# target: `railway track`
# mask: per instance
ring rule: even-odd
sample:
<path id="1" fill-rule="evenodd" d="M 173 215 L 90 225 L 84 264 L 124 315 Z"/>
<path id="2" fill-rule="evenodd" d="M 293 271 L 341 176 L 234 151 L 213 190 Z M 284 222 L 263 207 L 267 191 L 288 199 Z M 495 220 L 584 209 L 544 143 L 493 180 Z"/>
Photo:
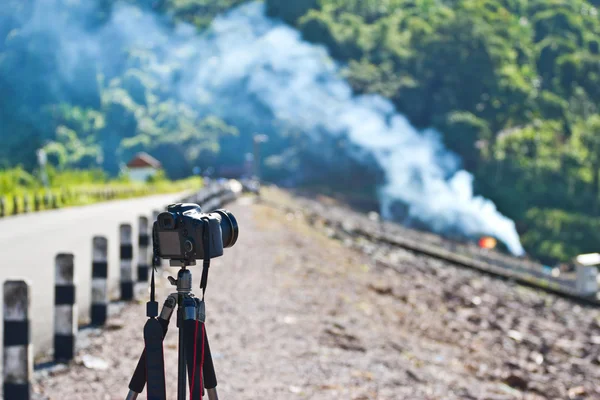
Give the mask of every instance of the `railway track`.
<path id="1" fill-rule="evenodd" d="M 364 241 L 379 245 L 401 248 L 468 268 L 557 294 L 587 304 L 600 306 L 600 298 L 597 293 L 593 295 L 582 295 L 576 288 L 576 277 L 574 273 L 564 273 L 559 276 L 552 276 L 544 265 L 528 260 L 513 257 L 497 252 L 481 249 L 471 244 L 454 242 L 433 234 L 409 229 L 397 224 L 372 220 L 365 215 L 340 205 L 331 206 L 315 200 L 299 197 L 296 202 L 300 207 L 262 198 L 263 203 L 297 216 L 301 214 L 311 225 L 327 230 L 329 236 L 350 243 Z M 362 251 L 370 246 L 362 246 Z"/>

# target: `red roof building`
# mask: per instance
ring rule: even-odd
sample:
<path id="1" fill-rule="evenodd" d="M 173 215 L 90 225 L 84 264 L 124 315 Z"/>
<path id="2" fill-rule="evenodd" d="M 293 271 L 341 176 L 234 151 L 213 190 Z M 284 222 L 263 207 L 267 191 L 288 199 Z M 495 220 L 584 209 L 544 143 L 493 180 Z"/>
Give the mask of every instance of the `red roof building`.
<path id="1" fill-rule="evenodd" d="M 160 170 L 162 166 L 160 162 L 156 159 L 148 154 L 144 152 L 140 152 L 135 155 L 129 162 L 127 165 L 128 170 L 130 179 L 134 181 L 146 182 L 150 178 L 154 176 Z"/>
<path id="2" fill-rule="evenodd" d="M 144 152 L 140 152 L 135 155 L 129 162 L 126 166 L 130 169 L 139 168 L 148 168 L 148 167 L 156 169 L 160 169 L 162 166 L 160 162 L 156 159 L 148 154 Z"/>

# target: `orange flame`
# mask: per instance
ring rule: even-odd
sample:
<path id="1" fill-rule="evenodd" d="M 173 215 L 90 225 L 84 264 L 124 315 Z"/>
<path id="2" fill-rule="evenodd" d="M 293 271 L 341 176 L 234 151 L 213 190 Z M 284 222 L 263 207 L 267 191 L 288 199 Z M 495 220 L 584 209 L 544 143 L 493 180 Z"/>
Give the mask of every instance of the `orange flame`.
<path id="1" fill-rule="evenodd" d="M 495 238 L 487 236 L 485 236 L 480 238 L 479 243 L 479 247 L 483 248 L 484 249 L 491 249 L 495 248 L 497 244 L 497 240 Z"/>

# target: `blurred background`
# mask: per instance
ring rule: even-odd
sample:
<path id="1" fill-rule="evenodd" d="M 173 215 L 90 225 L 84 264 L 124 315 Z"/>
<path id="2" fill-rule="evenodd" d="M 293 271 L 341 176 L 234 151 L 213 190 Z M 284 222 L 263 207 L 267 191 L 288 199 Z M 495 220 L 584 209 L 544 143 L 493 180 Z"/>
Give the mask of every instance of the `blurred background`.
<path id="1" fill-rule="evenodd" d="M 600 249 L 600 119 L 596 105 L 600 99 L 600 24 L 595 0 L 267 0 L 263 2 L 239 0 L 4 0 L 0 12 L 0 189 L 10 210 L 12 194 L 42 196 L 49 192 L 66 193 L 64 204 L 94 202 L 94 196 L 69 200 L 69 190 L 136 186 L 143 195 L 147 183 L 160 192 L 159 183 L 201 175 L 232 178 L 256 175 L 278 185 L 332 196 L 362 211 L 373 211 L 411 227 L 492 246 L 553 265 Z"/>
<path id="2" fill-rule="evenodd" d="M 599 0 L 2 0 L 0 8 L 0 279 L 28 279 L 30 287 L 32 336 L 36 369 L 25 381 L 40 399 L 113 399 L 124 393 L 141 349 L 148 274 L 148 225 L 165 205 L 185 198 L 231 208 L 240 225 L 239 243 L 213 264 L 207 300 L 208 323 L 223 398 L 400 399 L 600 399 L 600 278 L 600 51 Z M 73 255 L 77 298 L 70 324 L 57 320 L 55 259 L 60 251 Z M 48 361 L 58 353 L 52 334 L 54 329 L 79 328 L 76 348 L 66 367 Z M 171 390 L 175 383 L 176 335 L 170 333 L 164 347 Z M 3 351 L 3 383 L 34 368 L 15 368 L 17 358 Z M 109 316 L 104 329 L 89 328 L 94 304 L 104 305 Z M 172 289 L 165 278 L 175 269 L 158 268 L 158 292 L 163 297 Z M 107 239 L 108 251 L 97 261 L 91 238 L 100 235 Z M 108 269 L 94 284 L 93 266 Z M 17 336 L 3 327 L 0 340 Z M 5 304 L 15 301 L 4 288 Z M 93 293 L 105 296 L 97 304 Z"/>

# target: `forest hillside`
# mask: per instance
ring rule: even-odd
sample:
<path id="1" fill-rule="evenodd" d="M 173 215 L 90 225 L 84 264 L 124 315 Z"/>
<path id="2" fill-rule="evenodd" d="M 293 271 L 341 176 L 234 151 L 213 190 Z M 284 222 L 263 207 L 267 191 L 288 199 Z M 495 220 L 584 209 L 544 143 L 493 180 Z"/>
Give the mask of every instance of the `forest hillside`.
<path id="1" fill-rule="evenodd" d="M 600 250 L 600 120 L 596 104 L 600 103 L 600 22 L 596 0 L 265 0 L 267 14 L 297 28 L 305 40 L 323 45 L 342 67 L 343 74 L 356 94 L 384 95 L 418 129 L 435 128 L 446 146 L 461 157 L 463 167 L 474 175 L 475 192 L 493 200 L 501 212 L 516 222 L 526 252 L 546 262 L 564 261 L 580 253 Z M 114 176 L 133 153 L 143 150 L 162 160 L 169 176 L 177 178 L 189 175 L 195 166 L 202 169 L 244 162 L 242 149 L 249 149 L 255 126 L 220 113 L 192 107 L 175 90 L 176 85 L 165 85 L 155 70 L 155 53 L 142 47 L 117 51 L 112 45 L 123 39 L 107 33 L 106 25 L 116 23 L 114 15 L 123 4 L 158 17 L 164 29 L 177 29 L 176 21 L 190 23 L 200 37 L 215 17 L 245 2 L 241 0 L 32 1 L 6 0 L 0 10 L 0 153 L 0 167 L 22 166 L 30 172 L 36 169 L 35 150 L 45 148 L 54 167 L 60 169 L 100 167 Z M 268 135 L 279 138 L 266 144 L 265 175 L 277 183 L 302 170 L 300 185 L 325 186 L 344 192 L 339 177 L 349 173 L 366 198 L 374 198 L 380 170 L 347 159 L 323 176 L 321 168 L 309 173 L 302 167 L 315 162 L 315 157 L 297 137 L 301 132 L 280 131 L 273 125 Z"/>

